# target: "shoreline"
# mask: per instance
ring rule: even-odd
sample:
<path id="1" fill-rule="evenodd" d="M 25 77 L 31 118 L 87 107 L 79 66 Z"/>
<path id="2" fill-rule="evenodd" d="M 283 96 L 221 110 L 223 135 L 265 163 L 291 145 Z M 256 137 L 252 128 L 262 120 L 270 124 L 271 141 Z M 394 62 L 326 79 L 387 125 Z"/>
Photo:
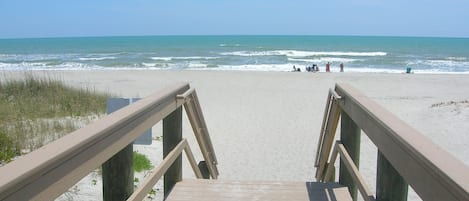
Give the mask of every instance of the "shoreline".
<path id="1" fill-rule="evenodd" d="M 309 73 L 314 74 L 319 73 L 332 74 L 336 73 L 347 74 L 411 74 L 434 75 L 469 75 L 469 71 L 456 72 L 452 71 L 425 70 L 417 69 L 412 69 L 412 73 L 406 73 L 406 68 L 398 69 L 390 69 L 368 68 L 355 67 L 349 68 L 345 67 L 344 72 L 340 72 L 339 68 L 331 68 L 331 72 L 325 72 L 324 67 L 318 72 L 311 72 L 305 71 L 304 66 L 300 65 L 299 68 L 302 68 L 301 72 L 297 72 L 289 70 L 272 70 L 250 69 L 216 69 L 218 68 L 206 69 L 202 68 L 198 69 L 196 68 L 182 69 L 172 68 L 174 69 L 151 68 L 152 67 L 146 68 L 125 67 L 105 68 L 81 68 L 63 69 L 59 68 L 53 69 L 40 69 L 42 68 L 35 69 L 0 69 L 0 72 L 79 72 L 102 71 L 162 71 L 177 72 L 181 71 L 196 72 L 248 72 L 252 73 L 259 72 L 271 72 L 284 73 L 288 72 L 297 73 Z"/>

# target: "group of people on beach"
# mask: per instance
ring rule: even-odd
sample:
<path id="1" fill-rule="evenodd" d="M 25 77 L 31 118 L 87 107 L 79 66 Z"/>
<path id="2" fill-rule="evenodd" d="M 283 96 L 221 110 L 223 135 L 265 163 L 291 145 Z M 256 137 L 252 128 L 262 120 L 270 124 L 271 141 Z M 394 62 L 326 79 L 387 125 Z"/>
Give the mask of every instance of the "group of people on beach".
<path id="1" fill-rule="evenodd" d="M 308 72 L 319 72 L 319 66 L 315 64 L 314 64 L 310 66 L 306 66 L 305 69 Z M 325 67 L 325 72 L 331 72 L 330 69 L 330 62 L 328 62 Z M 293 69 L 292 72 L 301 72 L 301 69 L 296 67 L 297 66 L 293 65 Z M 340 72 L 344 72 L 344 64 L 342 63 L 340 63 L 339 68 L 340 68 Z"/>
<path id="2" fill-rule="evenodd" d="M 311 65 L 313 66 L 307 66 L 306 69 L 307 72 L 318 72 L 319 71 L 319 67 L 315 64 Z"/>

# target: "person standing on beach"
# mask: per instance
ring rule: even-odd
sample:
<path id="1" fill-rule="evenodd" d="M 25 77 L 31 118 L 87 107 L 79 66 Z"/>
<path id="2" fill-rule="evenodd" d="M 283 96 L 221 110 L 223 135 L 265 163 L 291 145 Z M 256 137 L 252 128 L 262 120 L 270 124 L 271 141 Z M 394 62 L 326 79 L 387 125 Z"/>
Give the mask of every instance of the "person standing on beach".
<path id="1" fill-rule="evenodd" d="M 340 65 L 340 72 L 344 72 L 344 64 L 342 62 Z"/>
<path id="2" fill-rule="evenodd" d="M 329 61 L 326 65 L 326 72 L 330 72 L 330 64 Z"/>

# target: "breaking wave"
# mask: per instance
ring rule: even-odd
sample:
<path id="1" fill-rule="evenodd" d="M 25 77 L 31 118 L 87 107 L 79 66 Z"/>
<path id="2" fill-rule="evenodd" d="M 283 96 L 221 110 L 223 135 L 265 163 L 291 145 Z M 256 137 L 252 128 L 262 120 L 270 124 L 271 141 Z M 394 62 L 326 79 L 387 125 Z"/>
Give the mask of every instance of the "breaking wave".
<path id="1" fill-rule="evenodd" d="M 229 56 L 278 56 L 297 57 L 301 57 L 324 56 L 353 56 L 366 57 L 381 56 L 385 56 L 388 54 L 385 52 L 341 52 L 337 51 L 325 52 L 310 51 L 288 50 L 275 50 L 273 51 L 244 51 L 224 52 L 220 53 L 220 55 Z"/>
<path id="2" fill-rule="evenodd" d="M 151 57 L 152 60 L 166 61 L 179 60 L 211 60 L 220 58 L 218 57 L 207 57 L 195 56 L 192 56 L 188 57 Z"/>
<path id="3" fill-rule="evenodd" d="M 82 57 L 77 60 L 84 61 L 96 61 L 109 60 L 116 59 L 116 57 Z"/>
<path id="4" fill-rule="evenodd" d="M 360 61 L 362 60 L 358 59 L 342 58 L 332 57 L 321 57 L 323 58 L 312 59 L 308 59 L 292 58 L 288 58 L 289 61 L 303 62 L 314 63 L 320 63 L 335 62 L 348 63 L 356 61 Z"/>

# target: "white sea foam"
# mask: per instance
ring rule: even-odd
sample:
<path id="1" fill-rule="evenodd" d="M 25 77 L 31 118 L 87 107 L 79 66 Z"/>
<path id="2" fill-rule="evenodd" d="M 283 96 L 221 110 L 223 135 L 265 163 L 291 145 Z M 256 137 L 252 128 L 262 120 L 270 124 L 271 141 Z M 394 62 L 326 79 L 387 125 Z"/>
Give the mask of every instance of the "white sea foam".
<path id="1" fill-rule="evenodd" d="M 385 56 L 388 54 L 385 52 L 340 52 L 336 51 L 326 52 L 306 51 L 290 50 L 275 50 L 273 51 L 242 51 L 226 52 L 220 53 L 221 55 L 228 56 L 279 56 L 296 57 L 300 57 L 323 56 L 358 56 L 362 57 L 381 56 Z"/>
<path id="2" fill-rule="evenodd" d="M 465 62 L 449 60 L 427 60 L 422 63 L 427 64 L 431 66 L 437 66 L 435 67 L 442 66 L 454 67 L 457 66 L 468 66 L 469 68 L 469 62 Z"/>
<path id="3" fill-rule="evenodd" d="M 411 61 L 407 61 L 407 64 L 411 66 L 427 66 L 443 68 L 448 67 L 462 67 L 469 68 L 469 61 L 453 60 L 413 60 Z"/>
<path id="4" fill-rule="evenodd" d="M 115 56 L 125 54 L 127 54 L 127 52 L 115 52 L 111 53 L 92 53 L 87 56 L 91 57 L 95 57 L 108 56 Z"/>
<path id="5" fill-rule="evenodd" d="M 238 47 L 242 45 L 239 44 L 219 44 L 220 47 Z"/>
<path id="6" fill-rule="evenodd" d="M 151 57 L 152 60 L 167 61 L 171 61 L 172 59 L 172 57 Z"/>
<path id="7" fill-rule="evenodd" d="M 405 70 L 404 68 L 400 69 L 380 68 L 362 67 L 350 67 L 345 69 L 345 72 L 350 73 L 384 73 L 401 74 L 405 73 L 406 68 Z M 469 74 L 469 71 L 461 72 L 448 71 L 440 68 L 432 68 L 430 69 L 412 69 L 412 72 L 416 74 Z"/>
<path id="8" fill-rule="evenodd" d="M 289 63 L 290 64 L 258 64 L 236 65 L 222 65 L 217 68 L 212 70 L 223 70 L 246 71 L 283 71 L 283 72 L 287 71 L 291 71 L 293 66 L 294 65 L 298 68 L 300 68 L 302 72 L 305 72 L 305 66 L 301 65 L 297 65 Z M 345 72 L 350 73 L 403 73 L 405 69 L 401 70 L 393 69 L 389 69 L 369 68 L 365 67 L 361 68 L 355 67 L 346 67 Z M 332 67 L 331 72 L 339 72 L 340 69 Z M 324 72 L 324 67 L 320 67 L 320 72 Z"/>
<path id="9" fill-rule="evenodd" d="M 164 68 L 169 68 L 174 67 L 174 64 L 162 63 L 152 63 L 142 62 L 142 66 L 145 67 L 154 67 L 163 69 Z"/>
<path id="10" fill-rule="evenodd" d="M 11 57 L 15 55 L 7 54 L 0 54 L 0 59 L 12 58 Z"/>
<path id="11" fill-rule="evenodd" d="M 441 69 L 428 69 L 424 70 L 414 70 L 412 71 L 416 74 L 469 74 L 469 71 L 458 72 L 450 71 L 444 71 Z"/>
<path id="12" fill-rule="evenodd" d="M 164 69 L 191 69 L 191 70 L 195 69 L 199 69 L 208 68 L 209 65 L 204 63 L 202 63 L 195 61 L 197 62 L 193 62 L 175 63 L 143 63 L 141 64 L 145 67 L 148 67 Z"/>
<path id="13" fill-rule="evenodd" d="M 381 73 L 400 74 L 404 74 L 406 70 L 405 68 L 401 69 L 381 68 L 361 67 L 346 67 L 345 69 L 345 73 Z M 445 71 L 441 69 L 437 69 L 436 68 L 432 69 L 412 69 L 412 72 L 416 74 L 469 74 L 469 72 L 453 72 Z M 331 72 L 338 72 L 338 69 L 331 69 Z"/>
<path id="14" fill-rule="evenodd" d="M 177 60 L 211 60 L 220 58 L 218 57 L 210 57 L 194 56 L 191 56 L 187 57 L 151 57 L 152 60 L 168 61 Z"/>
<path id="15" fill-rule="evenodd" d="M 84 63 L 72 62 L 66 62 L 59 64 L 55 65 L 51 65 L 47 63 L 39 62 L 23 62 L 19 63 L 0 63 L 0 68 L 4 70 L 71 70 L 92 69 L 98 69 L 105 68 L 99 66 L 83 64 Z"/>
<path id="16" fill-rule="evenodd" d="M 279 56 L 284 55 L 277 51 L 237 51 L 233 52 L 226 52 L 220 53 L 220 55 L 229 56 Z"/>
<path id="17" fill-rule="evenodd" d="M 109 60 L 116 59 L 116 57 L 81 57 L 83 58 L 79 58 L 78 60 L 83 61 L 94 61 Z"/>
<path id="18" fill-rule="evenodd" d="M 294 65 L 302 71 L 305 72 L 305 65 L 296 65 L 292 63 L 286 64 L 257 64 L 235 65 L 219 65 L 218 68 L 207 68 L 207 70 L 222 70 L 245 71 L 291 71 L 293 66 Z M 383 68 L 361 67 L 350 67 L 346 66 L 345 71 L 347 73 L 383 73 L 400 74 L 405 73 L 405 69 Z M 413 73 L 424 74 L 469 74 L 469 71 L 461 72 L 445 71 L 444 69 L 436 68 L 431 69 L 413 69 Z M 339 67 L 332 67 L 330 72 L 339 72 Z M 320 66 L 320 72 L 324 72 L 325 68 Z"/>
<path id="19" fill-rule="evenodd" d="M 0 63 L 0 68 L 5 70 L 9 70 L 9 68 L 14 67 L 19 65 L 17 64 L 6 63 L 0 62 Z"/>
<path id="20" fill-rule="evenodd" d="M 22 67 L 40 67 L 47 66 L 47 63 L 39 62 L 29 62 L 13 63 L 1 63 L 0 61 L 0 66 L 1 68 Z"/>
<path id="21" fill-rule="evenodd" d="M 464 61 L 469 60 L 465 57 L 448 57 L 445 59 L 451 60 L 460 61 Z"/>
<path id="22" fill-rule="evenodd" d="M 212 69 L 215 70 L 231 70 L 250 71 L 291 71 L 294 64 L 247 64 L 245 65 L 219 65 L 218 68 Z"/>
<path id="23" fill-rule="evenodd" d="M 289 61 L 307 62 L 310 63 L 318 63 L 320 64 L 330 62 L 335 62 L 348 63 L 356 61 L 360 61 L 360 59 L 339 58 L 336 57 L 321 57 L 323 58 L 311 59 L 306 59 L 292 58 L 288 58 Z"/>
<path id="24" fill-rule="evenodd" d="M 27 61 L 25 62 L 35 61 L 54 60 L 64 58 L 69 58 L 75 56 L 72 54 L 5 54 L 0 56 L 0 59 L 4 60 L 19 61 Z"/>
<path id="25" fill-rule="evenodd" d="M 65 62 L 53 67 L 53 70 L 100 70 L 105 68 L 105 67 L 97 65 L 80 63 L 78 62 Z"/>
<path id="26" fill-rule="evenodd" d="M 198 68 L 196 69 L 203 68 L 207 68 L 208 66 L 207 64 L 197 63 L 189 63 L 188 66 L 188 68 Z"/>
<path id="27" fill-rule="evenodd" d="M 159 64 L 157 63 L 149 63 L 143 62 L 142 65 L 146 67 L 154 67 Z"/>
<path id="28" fill-rule="evenodd" d="M 191 57 L 173 57 L 173 59 L 180 60 L 210 60 L 217 59 L 220 57 L 205 57 L 197 56 L 193 56 Z"/>
<path id="29" fill-rule="evenodd" d="M 405 69 L 400 70 L 396 69 L 383 68 L 379 68 L 361 67 L 346 67 L 345 70 L 345 72 L 350 73 L 394 73 L 392 74 L 400 73 L 404 73 L 405 71 Z M 334 72 L 333 70 L 332 72 Z"/>

